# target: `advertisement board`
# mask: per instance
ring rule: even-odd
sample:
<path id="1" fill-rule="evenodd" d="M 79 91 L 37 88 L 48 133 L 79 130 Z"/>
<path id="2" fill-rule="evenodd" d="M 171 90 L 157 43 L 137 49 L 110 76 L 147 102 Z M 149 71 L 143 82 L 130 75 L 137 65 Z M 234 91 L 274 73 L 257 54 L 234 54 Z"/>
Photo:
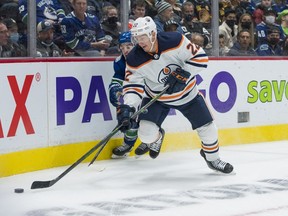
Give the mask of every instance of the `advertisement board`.
<path id="1" fill-rule="evenodd" d="M 0 177 L 28 171 L 70 164 L 78 158 L 86 151 L 111 132 L 117 123 L 115 107 L 109 103 L 109 86 L 113 73 L 113 59 L 92 61 L 91 59 L 61 60 L 48 60 L 42 62 L 35 60 L 28 62 L 19 62 L 0 64 Z M 197 76 L 198 88 L 205 98 L 219 129 L 219 141 L 224 145 L 288 139 L 286 131 L 288 127 L 288 74 L 282 69 L 288 67 L 288 61 L 274 59 L 266 60 L 230 60 L 226 59 L 220 60 L 210 60 L 208 68 Z M 178 111 L 171 109 L 162 126 L 167 131 L 163 150 L 191 149 L 191 143 L 198 148 L 200 142 L 196 137 L 196 131 L 192 132 L 191 125 Z M 108 149 L 103 154 L 103 158 L 109 158 L 113 146 L 118 145 L 122 134 L 118 132 L 112 139 Z M 13 166 L 16 162 L 19 166 Z"/>
<path id="2" fill-rule="evenodd" d="M 47 98 L 47 73 L 46 66 L 40 63 L 35 63 L 33 64 L 16 64 L 10 65 L 4 64 L 0 64 L 0 84 L 1 88 L 0 101 L 0 150 L 1 154 L 28 149 L 40 147 L 47 145 L 48 137 L 48 121 Z"/>

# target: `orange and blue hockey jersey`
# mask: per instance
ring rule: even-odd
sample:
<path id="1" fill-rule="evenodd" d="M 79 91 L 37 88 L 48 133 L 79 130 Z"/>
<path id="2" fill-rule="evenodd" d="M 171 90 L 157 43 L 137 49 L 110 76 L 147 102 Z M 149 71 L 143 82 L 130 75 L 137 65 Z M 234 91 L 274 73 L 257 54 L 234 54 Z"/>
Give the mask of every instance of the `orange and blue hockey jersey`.
<path id="1" fill-rule="evenodd" d="M 143 96 L 146 97 L 153 97 L 163 90 L 166 81 L 170 73 L 180 67 L 181 68 L 187 71 L 191 74 L 186 84 L 188 84 L 183 91 L 178 92 L 171 94 L 165 94 L 157 100 L 170 105 L 179 106 L 185 104 L 193 99 L 198 93 L 198 89 L 196 83 L 196 75 L 208 66 L 208 57 L 202 48 L 192 43 L 183 35 L 177 32 L 161 32 L 157 34 L 158 44 L 158 48 L 156 53 L 147 53 L 138 45 L 133 48 L 127 57 L 125 80 L 123 84 L 124 103 L 137 108 L 141 102 Z"/>

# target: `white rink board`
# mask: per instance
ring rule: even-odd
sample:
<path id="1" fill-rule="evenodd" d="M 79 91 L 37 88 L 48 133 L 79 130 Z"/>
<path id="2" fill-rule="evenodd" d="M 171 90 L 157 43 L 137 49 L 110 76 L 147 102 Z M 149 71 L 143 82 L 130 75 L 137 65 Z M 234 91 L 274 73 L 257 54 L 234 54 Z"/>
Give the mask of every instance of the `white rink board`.
<path id="1" fill-rule="evenodd" d="M 17 64 L 0 64 L 0 93 L 0 154 L 28 149 L 42 147 L 47 145 L 48 137 L 48 132 L 47 127 L 48 123 L 47 100 L 47 73 L 45 64 L 40 63 L 26 64 L 21 63 Z"/>
<path id="2" fill-rule="evenodd" d="M 95 140 L 103 138 L 116 126 L 115 108 L 109 103 L 108 88 L 113 72 L 112 61 L 94 62 L 76 61 L 74 62 L 38 62 L 6 64 L 1 64 L 0 83 L 1 88 L 0 103 L 0 119 L 3 135 L 0 139 L 0 153 L 7 153 L 21 150 Z M 266 125 L 287 124 L 288 120 L 287 108 L 288 104 L 288 74 L 283 69 L 288 67 L 288 62 L 281 60 L 236 60 L 211 60 L 208 69 L 198 76 L 199 89 L 206 92 L 206 97 L 219 129 L 262 126 Z M 7 135 L 15 107 L 15 103 L 11 89 L 7 80 L 7 76 L 15 76 L 21 90 L 26 75 L 34 75 L 31 87 L 25 104 L 31 120 L 35 133 L 27 135 L 21 117 L 16 132 L 16 136 L 7 138 Z M 168 132 L 180 132 L 190 130 L 190 125 L 177 111 L 175 115 L 170 115 L 165 121 L 163 125 Z M 237 123 L 237 112 L 249 112 L 251 121 L 244 123 Z M 251 92 L 258 95 L 261 89 L 261 100 L 249 103 L 247 98 L 252 97 Z M 37 72 L 42 76 L 39 82 L 35 79 Z M 250 93 L 248 88 L 252 81 L 258 85 L 250 87 Z"/>

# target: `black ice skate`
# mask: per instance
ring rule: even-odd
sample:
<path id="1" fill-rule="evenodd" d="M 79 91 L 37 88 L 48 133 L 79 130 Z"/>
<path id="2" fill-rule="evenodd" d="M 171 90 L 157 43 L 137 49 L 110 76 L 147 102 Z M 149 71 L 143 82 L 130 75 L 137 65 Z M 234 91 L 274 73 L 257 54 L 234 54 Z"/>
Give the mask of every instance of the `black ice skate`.
<path id="1" fill-rule="evenodd" d="M 132 149 L 133 145 L 132 146 L 127 144 L 124 141 L 122 145 L 117 147 L 112 150 L 112 158 L 114 158 L 114 159 L 127 157 Z"/>
<path id="2" fill-rule="evenodd" d="M 135 154 L 137 159 L 138 158 L 143 155 L 149 151 L 149 148 L 147 144 L 146 143 L 142 143 L 135 149 Z"/>
<path id="3" fill-rule="evenodd" d="M 163 130 L 161 127 L 160 132 L 162 135 L 162 137 L 160 139 L 153 143 L 151 143 L 149 147 L 150 149 L 149 153 L 150 157 L 154 159 L 159 155 L 163 141 L 165 133 L 164 128 Z"/>
<path id="4" fill-rule="evenodd" d="M 230 164 L 219 159 L 218 159 L 214 161 L 208 161 L 206 160 L 206 156 L 202 148 L 200 151 L 201 156 L 205 159 L 205 160 L 209 168 L 213 170 L 228 174 L 229 172 L 230 174 L 233 170 L 233 166 Z"/>

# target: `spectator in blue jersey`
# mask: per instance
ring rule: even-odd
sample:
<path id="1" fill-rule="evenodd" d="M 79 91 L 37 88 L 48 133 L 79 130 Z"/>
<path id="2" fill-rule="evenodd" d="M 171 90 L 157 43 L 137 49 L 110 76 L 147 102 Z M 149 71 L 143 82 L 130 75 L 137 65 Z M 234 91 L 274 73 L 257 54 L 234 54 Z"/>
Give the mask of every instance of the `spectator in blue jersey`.
<path id="1" fill-rule="evenodd" d="M 65 13 L 62 7 L 58 1 L 59 0 L 36 0 L 36 24 L 40 23 L 40 22 L 45 20 L 50 22 L 54 25 L 55 31 L 54 37 L 58 39 L 61 35 L 60 25 L 59 24 L 64 17 L 65 17 Z M 19 11 L 23 23 L 27 24 L 28 13 L 28 9 L 27 0 L 20 0 L 18 1 Z M 28 43 L 25 40 L 24 43 Z"/>
<path id="2" fill-rule="evenodd" d="M 72 0 L 72 4 L 75 10 L 72 12 L 63 19 L 61 23 L 61 31 L 64 37 L 66 43 L 70 49 L 74 50 L 75 55 L 82 56 L 98 56 L 105 55 L 105 50 L 110 46 L 110 42 L 105 39 L 105 34 L 100 24 L 99 20 L 96 16 L 92 15 L 86 13 L 87 7 L 87 0 Z"/>
<path id="3" fill-rule="evenodd" d="M 256 51 L 259 56 L 282 56 L 283 51 L 281 46 L 279 42 L 280 42 L 280 33 L 279 28 L 275 27 L 272 27 L 267 30 L 267 38 L 266 43 L 261 44 L 257 47 Z"/>
<path id="4" fill-rule="evenodd" d="M 98 17 L 98 19 L 101 19 L 102 17 L 102 8 L 106 6 L 112 5 L 112 4 L 106 1 L 98 0 L 87 0 L 87 10 L 86 12 L 90 14 L 94 15 Z M 60 4 L 60 6 L 64 11 L 66 15 L 72 12 L 73 11 L 72 0 L 58 0 Z"/>
<path id="5" fill-rule="evenodd" d="M 274 0 L 274 4 L 272 4 L 272 6 L 273 10 L 274 10 L 278 13 L 280 13 L 284 10 L 288 9 L 288 4 L 287 0 Z"/>
<path id="6" fill-rule="evenodd" d="M 266 44 L 267 38 L 267 30 L 271 28 L 278 28 L 280 32 L 280 40 L 283 41 L 285 37 L 285 35 L 281 26 L 275 23 L 277 14 L 276 13 L 273 9 L 266 9 L 264 12 L 264 19 L 261 23 L 256 26 L 257 42 L 258 46 L 262 44 Z"/>
<path id="7" fill-rule="evenodd" d="M 37 24 L 42 21 L 45 20 L 49 20 L 53 23 L 55 24 L 60 22 L 65 16 L 65 12 L 64 11 L 59 4 L 58 0 L 48 0 L 50 1 L 44 0 L 36 0 L 36 20 Z M 28 12 L 27 4 L 27 0 L 19 0 L 18 2 L 19 8 L 19 12 L 23 22 L 27 24 Z"/>
<path id="8" fill-rule="evenodd" d="M 231 48 L 227 54 L 227 56 L 255 56 L 257 55 L 251 45 L 252 37 L 252 36 L 249 30 L 248 29 L 244 29 L 240 31 L 237 36 L 237 42 Z"/>
<path id="9" fill-rule="evenodd" d="M 114 69 L 114 73 L 113 77 L 109 86 L 109 94 L 110 102 L 114 107 L 118 107 L 121 103 L 120 99 L 122 94 L 122 85 L 125 78 L 126 60 L 127 56 L 134 46 L 131 41 L 131 32 L 122 32 L 119 37 L 119 46 L 121 53 L 121 55 L 117 57 L 114 61 L 113 65 Z M 135 121 L 133 127 L 129 130 L 124 133 L 124 140 L 122 144 L 112 150 L 112 158 L 119 158 L 126 157 L 132 149 L 137 139 L 137 131 L 138 127 Z M 135 151 L 136 157 L 146 153 L 149 149 L 146 144 L 142 143 Z"/>
<path id="10" fill-rule="evenodd" d="M 156 3 L 156 6 L 158 14 L 154 17 L 154 20 L 157 27 L 157 31 L 159 32 L 163 32 L 164 30 L 164 24 L 169 20 L 174 19 L 173 17 L 174 13 L 171 4 L 168 3 L 164 1 L 159 1 L 161 2 Z M 182 34 L 183 32 L 181 26 L 179 25 L 178 29 L 177 27 L 177 32 L 181 33 Z M 177 21 L 176 19 L 175 21 Z"/>

